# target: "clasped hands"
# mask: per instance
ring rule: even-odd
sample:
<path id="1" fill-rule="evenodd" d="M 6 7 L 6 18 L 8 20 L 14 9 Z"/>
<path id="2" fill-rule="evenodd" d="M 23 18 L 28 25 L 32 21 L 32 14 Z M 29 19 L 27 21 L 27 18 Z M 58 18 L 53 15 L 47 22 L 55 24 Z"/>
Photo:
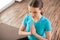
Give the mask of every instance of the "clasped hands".
<path id="1" fill-rule="evenodd" d="M 30 33 L 33 35 L 38 34 L 36 33 L 36 29 L 33 23 L 30 28 Z"/>

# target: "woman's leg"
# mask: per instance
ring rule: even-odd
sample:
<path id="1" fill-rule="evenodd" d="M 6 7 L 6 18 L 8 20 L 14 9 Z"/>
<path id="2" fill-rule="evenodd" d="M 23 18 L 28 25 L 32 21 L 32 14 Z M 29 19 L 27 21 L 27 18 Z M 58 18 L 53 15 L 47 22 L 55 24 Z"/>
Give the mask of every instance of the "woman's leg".
<path id="1" fill-rule="evenodd" d="M 28 40 L 28 37 L 24 37 L 26 38 L 18 39 L 19 40 Z"/>

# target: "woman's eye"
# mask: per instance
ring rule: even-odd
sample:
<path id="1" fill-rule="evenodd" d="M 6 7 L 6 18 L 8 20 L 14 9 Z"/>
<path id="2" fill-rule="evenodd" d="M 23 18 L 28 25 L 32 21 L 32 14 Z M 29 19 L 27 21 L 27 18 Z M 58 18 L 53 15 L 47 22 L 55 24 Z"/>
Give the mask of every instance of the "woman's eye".
<path id="1" fill-rule="evenodd" d="M 34 12 L 32 13 L 36 13 L 38 12 Z"/>

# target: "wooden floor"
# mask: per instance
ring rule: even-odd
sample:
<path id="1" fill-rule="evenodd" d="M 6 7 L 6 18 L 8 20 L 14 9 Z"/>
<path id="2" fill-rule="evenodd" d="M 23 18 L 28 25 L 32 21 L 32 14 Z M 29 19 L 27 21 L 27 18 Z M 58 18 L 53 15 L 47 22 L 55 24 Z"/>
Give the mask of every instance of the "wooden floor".
<path id="1" fill-rule="evenodd" d="M 2 23 L 4 23 L 18 28 L 20 27 L 22 21 L 25 14 L 28 13 L 27 7 L 29 0 L 25 0 L 27 1 L 24 1 L 20 3 L 17 2 L 15 3 L 10 7 L 4 11 L 0 14 Z M 51 20 L 52 25 L 53 29 L 52 32 L 52 40 L 60 40 L 60 0 L 43 0 L 44 4 L 44 15 Z"/>
<path id="2" fill-rule="evenodd" d="M 10 7 L 1 13 L 1 21 L 6 24 L 16 27 L 19 27 L 21 24 L 21 22 L 23 18 L 25 13 L 27 13 L 27 6 L 29 1 L 27 0 L 28 1 L 24 1 L 20 3 L 17 2 L 15 3 Z"/>
<path id="3" fill-rule="evenodd" d="M 60 40 L 60 0 L 43 0 L 44 4 L 44 15 L 50 19 L 52 24 L 53 29 L 52 32 L 52 40 Z"/>

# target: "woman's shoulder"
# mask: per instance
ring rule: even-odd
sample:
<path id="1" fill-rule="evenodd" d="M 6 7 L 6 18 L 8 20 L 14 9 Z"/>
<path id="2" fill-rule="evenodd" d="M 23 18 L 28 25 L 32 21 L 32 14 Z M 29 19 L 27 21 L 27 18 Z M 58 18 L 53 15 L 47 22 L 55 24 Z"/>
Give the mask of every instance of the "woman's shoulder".
<path id="1" fill-rule="evenodd" d="M 29 17 L 30 16 L 31 16 L 28 12 L 25 16 Z"/>
<path id="2" fill-rule="evenodd" d="M 28 18 L 29 16 L 28 12 L 27 14 L 25 14 L 24 18 Z"/>
<path id="3" fill-rule="evenodd" d="M 48 18 L 45 16 L 43 16 L 43 20 L 46 22 L 50 22 L 49 18 Z"/>
<path id="4" fill-rule="evenodd" d="M 30 20 L 31 18 L 31 16 L 28 12 L 25 16 L 26 19 Z"/>

